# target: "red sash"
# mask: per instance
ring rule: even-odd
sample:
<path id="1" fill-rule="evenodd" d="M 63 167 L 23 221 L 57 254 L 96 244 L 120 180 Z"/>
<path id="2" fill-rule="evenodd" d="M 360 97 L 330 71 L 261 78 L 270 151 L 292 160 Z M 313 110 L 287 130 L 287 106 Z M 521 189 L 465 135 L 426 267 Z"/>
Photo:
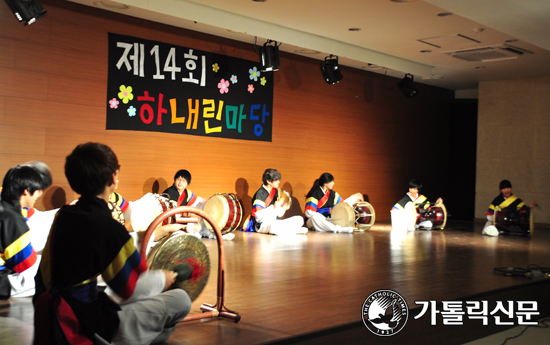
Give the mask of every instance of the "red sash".
<path id="1" fill-rule="evenodd" d="M 271 190 L 269 195 L 268 196 L 265 201 L 265 207 L 268 207 L 273 199 L 275 195 L 276 190 L 275 188 L 271 188 L 273 189 Z"/>
<path id="2" fill-rule="evenodd" d="M 178 207 L 181 206 L 181 205 L 186 198 L 187 194 L 187 190 L 184 190 L 179 197 L 177 201 L 177 205 Z"/>
<path id="3" fill-rule="evenodd" d="M 330 189 L 327 189 L 327 191 L 324 195 L 318 202 L 317 207 L 318 209 L 326 203 L 330 195 Z"/>

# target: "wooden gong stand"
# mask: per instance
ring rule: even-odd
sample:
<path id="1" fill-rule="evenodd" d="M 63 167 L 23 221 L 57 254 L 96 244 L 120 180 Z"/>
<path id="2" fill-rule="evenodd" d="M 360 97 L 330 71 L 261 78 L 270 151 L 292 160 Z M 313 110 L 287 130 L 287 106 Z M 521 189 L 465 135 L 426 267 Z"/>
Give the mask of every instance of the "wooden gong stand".
<path id="1" fill-rule="evenodd" d="M 163 220 L 174 215 L 184 213 L 192 213 L 201 217 L 207 221 L 212 227 L 218 243 L 218 266 L 217 303 L 214 305 L 206 303 L 202 304 L 200 308 L 204 313 L 199 314 L 189 315 L 180 322 L 183 322 L 215 317 L 225 317 L 234 320 L 236 324 L 240 321 L 241 317 L 237 312 L 228 309 L 224 304 L 225 282 L 224 257 L 224 248 L 222 235 L 218 226 L 211 217 L 207 213 L 200 209 L 186 206 L 181 206 L 165 211 L 160 215 L 150 224 L 145 233 L 140 253 L 142 257 L 146 257 L 147 244 L 154 231 Z M 200 220 L 198 218 L 184 217 L 179 217 L 175 222 L 185 224 L 190 223 L 196 223 Z"/>

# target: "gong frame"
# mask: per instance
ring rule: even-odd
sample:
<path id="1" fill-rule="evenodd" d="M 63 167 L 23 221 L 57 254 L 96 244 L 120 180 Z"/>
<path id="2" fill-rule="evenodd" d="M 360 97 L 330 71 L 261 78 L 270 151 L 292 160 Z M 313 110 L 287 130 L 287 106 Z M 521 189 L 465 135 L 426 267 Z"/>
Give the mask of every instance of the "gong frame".
<path id="1" fill-rule="evenodd" d="M 169 217 L 183 212 L 192 213 L 201 217 L 209 223 L 213 227 L 218 245 L 218 269 L 217 292 L 217 300 L 216 304 L 203 303 L 200 308 L 204 313 L 189 315 L 180 322 L 183 322 L 216 317 L 223 317 L 231 319 L 236 323 L 240 322 L 241 317 L 238 312 L 233 311 L 227 308 L 224 303 L 225 287 L 224 248 L 222 235 L 220 229 L 211 216 L 202 210 L 193 207 L 185 206 L 181 206 L 166 211 L 161 214 L 150 224 L 145 233 L 140 253 L 142 257 L 146 257 L 147 244 L 155 229 L 161 224 L 163 220 Z M 179 217 L 175 222 L 183 224 L 192 223 L 196 223 L 200 220 L 198 218 L 184 217 Z"/>

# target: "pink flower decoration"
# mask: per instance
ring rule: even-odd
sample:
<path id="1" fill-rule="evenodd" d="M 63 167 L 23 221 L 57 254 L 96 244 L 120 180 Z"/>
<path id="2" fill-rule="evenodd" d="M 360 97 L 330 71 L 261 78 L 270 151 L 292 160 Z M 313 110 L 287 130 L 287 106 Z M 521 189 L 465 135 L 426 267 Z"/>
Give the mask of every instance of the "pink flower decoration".
<path id="1" fill-rule="evenodd" d="M 110 108 L 115 109 L 117 109 L 119 104 L 119 101 L 115 98 L 114 98 L 109 101 L 110 107 Z"/>
<path id="2" fill-rule="evenodd" d="M 251 94 L 252 92 L 253 94 L 254 88 L 252 84 L 249 84 L 248 86 L 248 90 Z"/>
<path id="3" fill-rule="evenodd" d="M 225 81 L 223 78 L 218 85 L 219 90 L 220 88 L 220 92 L 221 94 L 228 93 L 229 81 Z"/>

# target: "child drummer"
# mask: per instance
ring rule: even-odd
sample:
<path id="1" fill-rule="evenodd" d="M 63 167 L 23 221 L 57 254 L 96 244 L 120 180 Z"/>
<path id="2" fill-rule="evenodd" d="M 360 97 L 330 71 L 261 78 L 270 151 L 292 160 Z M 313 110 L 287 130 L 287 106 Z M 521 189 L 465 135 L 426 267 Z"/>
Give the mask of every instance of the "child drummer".
<path id="1" fill-rule="evenodd" d="M 422 230 L 432 230 L 433 224 L 429 219 L 415 226 L 416 220 L 416 207 L 422 212 L 425 211 L 429 208 L 430 204 L 425 196 L 420 194 L 420 190 L 422 189 L 422 183 L 416 179 L 412 179 L 409 183 L 409 192 L 393 206 L 390 212 L 391 216 L 392 229 L 404 231 L 404 230 L 413 231 L 417 229 Z M 435 205 L 444 203 L 443 202 L 442 198 L 438 198 Z"/>
<path id="2" fill-rule="evenodd" d="M 300 216 L 295 216 L 285 219 L 280 219 L 284 214 L 290 205 L 279 198 L 279 192 L 278 190 L 281 178 L 281 174 L 276 169 L 266 169 L 262 177 L 263 184 L 260 188 L 254 195 L 252 199 L 252 213 L 249 220 L 245 220 L 243 227 L 243 231 L 253 231 L 278 235 L 285 235 L 306 234 L 309 230 L 304 227 L 304 219 Z"/>

